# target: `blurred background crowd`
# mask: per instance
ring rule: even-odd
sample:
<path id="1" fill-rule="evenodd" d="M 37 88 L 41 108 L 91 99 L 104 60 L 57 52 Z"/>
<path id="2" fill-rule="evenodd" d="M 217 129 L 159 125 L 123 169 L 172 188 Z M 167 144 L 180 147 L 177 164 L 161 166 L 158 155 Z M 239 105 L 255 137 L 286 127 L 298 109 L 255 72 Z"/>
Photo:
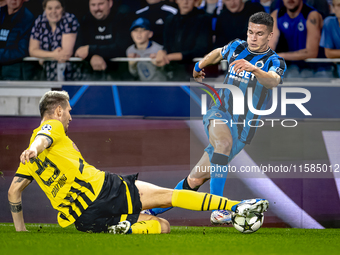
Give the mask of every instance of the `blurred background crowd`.
<path id="1" fill-rule="evenodd" d="M 177 81 L 188 80 L 191 76 L 195 58 L 200 58 L 216 47 L 222 47 L 237 38 L 246 40 L 249 17 L 256 12 L 263 11 L 270 13 L 274 19 L 274 34 L 269 46 L 287 61 L 288 67 L 286 78 L 339 78 L 338 64 L 321 61 L 328 58 L 340 58 L 340 0 L 171 0 L 60 0 L 0 0 L 0 80 L 11 80 L 85 81 L 90 80 L 102 81 L 107 80 Z M 220 77 L 227 71 L 219 66 L 207 68 L 209 77 Z M 310 58 L 320 58 L 321 62 L 315 63 L 305 62 Z M 128 58 L 119 62 L 111 60 L 118 57 Z"/>

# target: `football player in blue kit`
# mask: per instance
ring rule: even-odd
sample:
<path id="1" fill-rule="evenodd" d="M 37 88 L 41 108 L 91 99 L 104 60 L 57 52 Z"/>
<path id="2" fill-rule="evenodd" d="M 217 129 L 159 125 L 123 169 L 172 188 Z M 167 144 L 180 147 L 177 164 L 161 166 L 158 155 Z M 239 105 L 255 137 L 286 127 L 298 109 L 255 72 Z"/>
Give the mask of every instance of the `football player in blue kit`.
<path id="1" fill-rule="evenodd" d="M 236 39 L 231 42 L 222 48 L 217 48 L 204 57 L 201 61 L 197 62 L 193 71 L 193 76 L 197 82 L 205 78 L 204 68 L 209 65 L 217 64 L 223 59 L 227 61 L 229 68 L 223 84 L 236 85 L 243 93 L 245 97 L 247 94 L 247 88 L 251 87 L 253 92 L 252 100 L 254 108 L 258 110 L 264 110 L 272 94 L 272 89 L 282 83 L 282 78 L 286 69 L 286 65 L 284 59 L 278 56 L 268 45 L 269 40 L 273 37 L 273 18 L 268 14 L 264 12 L 258 12 L 250 17 L 247 34 L 247 41 Z M 254 114 L 249 110 L 247 105 L 245 105 L 245 110 L 243 115 L 233 114 L 233 96 L 230 90 L 224 88 L 219 91 L 220 101 L 216 100 L 217 104 L 211 107 L 203 118 L 204 127 L 210 143 L 206 148 L 202 157 L 187 177 L 178 183 L 175 189 L 184 189 L 197 191 L 201 185 L 210 179 L 210 194 L 223 195 L 226 178 L 226 173 L 221 174 L 216 172 L 198 171 L 196 169 L 203 169 L 227 167 L 228 163 L 243 149 L 245 145 L 250 143 L 254 135 L 259 122 L 260 116 Z M 231 217 L 230 213 L 224 210 L 217 210 L 212 213 L 211 222 L 214 224 L 219 224 L 230 223 Z M 164 212 L 171 208 L 155 208 L 145 211 L 145 213 L 156 215 Z"/>

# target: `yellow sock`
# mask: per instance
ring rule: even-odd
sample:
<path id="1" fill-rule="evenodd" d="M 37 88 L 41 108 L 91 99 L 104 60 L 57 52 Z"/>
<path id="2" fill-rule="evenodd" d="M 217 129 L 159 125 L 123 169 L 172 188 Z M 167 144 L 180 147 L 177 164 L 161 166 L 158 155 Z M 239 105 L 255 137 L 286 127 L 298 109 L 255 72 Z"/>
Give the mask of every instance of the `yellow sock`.
<path id="1" fill-rule="evenodd" d="M 146 220 L 148 221 L 143 221 L 137 222 L 131 226 L 132 232 L 132 234 L 160 234 L 161 232 L 161 224 L 156 220 Z"/>
<path id="2" fill-rule="evenodd" d="M 206 193 L 197 192 L 186 190 L 174 190 L 172 197 L 172 206 L 192 210 L 198 211 L 219 210 L 231 210 L 232 206 L 241 202 L 239 201 L 230 200 L 224 197 L 219 196 Z"/>

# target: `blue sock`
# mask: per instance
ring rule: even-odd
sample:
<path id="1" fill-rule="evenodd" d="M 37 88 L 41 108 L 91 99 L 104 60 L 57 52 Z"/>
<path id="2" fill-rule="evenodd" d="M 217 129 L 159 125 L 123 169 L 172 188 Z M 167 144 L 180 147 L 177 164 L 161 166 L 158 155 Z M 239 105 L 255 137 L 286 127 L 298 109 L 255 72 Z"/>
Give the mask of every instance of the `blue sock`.
<path id="1" fill-rule="evenodd" d="M 173 208 L 174 207 L 169 207 L 167 208 L 156 208 L 150 209 L 151 213 L 154 215 L 162 214 L 163 213 Z M 182 190 L 183 188 L 183 184 L 186 179 L 186 178 L 182 180 L 176 185 L 177 186 L 173 189 Z"/>
<path id="2" fill-rule="evenodd" d="M 223 196 L 224 187 L 225 187 L 226 178 L 214 178 L 210 179 L 210 193 L 214 195 Z"/>

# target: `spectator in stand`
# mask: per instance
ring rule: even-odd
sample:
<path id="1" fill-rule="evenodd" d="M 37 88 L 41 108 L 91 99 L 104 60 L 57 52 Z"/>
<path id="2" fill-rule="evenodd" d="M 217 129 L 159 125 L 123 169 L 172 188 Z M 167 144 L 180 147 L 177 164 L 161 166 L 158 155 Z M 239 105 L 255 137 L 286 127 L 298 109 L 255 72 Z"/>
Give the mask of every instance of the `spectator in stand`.
<path id="1" fill-rule="evenodd" d="M 79 23 L 74 15 L 64 11 L 64 2 L 61 0 L 44 0 L 43 5 L 44 13 L 37 18 L 32 29 L 29 50 L 30 56 L 44 59 L 45 58 L 49 58 L 55 61 L 44 61 L 43 64 L 44 70 L 46 74 L 46 79 L 50 81 L 61 80 L 69 80 L 73 79 L 74 72 L 73 63 L 67 62 L 73 54 L 73 49 L 75 44 Z"/>
<path id="2" fill-rule="evenodd" d="M 288 45 L 286 49 L 280 49 L 276 50 L 277 54 L 287 61 L 291 61 L 288 65 L 286 76 L 288 78 L 308 78 L 313 77 L 314 69 L 312 65 L 308 65 L 304 60 L 308 58 L 316 58 L 318 55 L 322 24 L 322 16 L 313 8 L 303 3 L 303 0 L 283 0 L 284 6 L 278 10 L 276 10 L 271 14 L 274 20 L 273 37 L 269 43 L 270 46 L 274 51 L 279 43 Z"/>
<path id="3" fill-rule="evenodd" d="M 327 58 L 340 58 L 340 0 L 333 0 L 332 3 L 333 11 L 335 15 L 336 16 L 330 16 L 325 19 L 320 42 L 320 46 L 324 48 L 325 54 Z M 340 74 L 340 64 L 337 64 L 337 75 L 339 78 Z"/>
<path id="4" fill-rule="evenodd" d="M 272 2 L 272 0 L 251 0 L 251 2 L 255 3 L 259 3 L 264 7 L 265 11 L 266 12 L 270 14 L 271 13 L 270 9 Z"/>
<path id="5" fill-rule="evenodd" d="M 200 4 L 198 8 L 198 9 L 203 10 L 208 14 L 211 15 L 211 19 L 212 27 L 213 32 L 215 32 L 216 27 L 216 23 L 218 15 L 219 15 L 224 7 L 223 1 L 221 0 L 202 0 Z M 214 34 L 213 41 L 215 41 L 215 36 Z"/>
<path id="6" fill-rule="evenodd" d="M 327 17 L 330 13 L 330 7 L 328 1 L 330 0 L 303 0 L 304 3 L 312 7 L 318 11 L 322 16 L 323 18 Z M 284 6 L 283 1 L 284 0 L 273 0 L 272 4 L 271 5 L 271 11 L 273 11 L 277 9 L 279 9 Z"/>
<path id="7" fill-rule="evenodd" d="M 163 1 L 161 0 L 146 0 L 146 1 L 148 5 L 147 6 L 136 11 L 136 13 L 138 17 L 142 17 L 147 19 L 150 21 L 151 25 L 151 31 L 153 31 L 153 35 L 152 40 L 162 45 L 163 43 L 163 35 L 164 23 L 166 19 L 169 15 L 176 15 L 178 11 L 174 6 L 169 5 Z"/>
<path id="8" fill-rule="evenodd" d="M 28 48 L 30 32 L 34 21 L 34 16 L 30 11 L 23 6 L 24 0 L 6 0 L 6 5 L 1 7 L 0 12 L 0 70 L 2 79 L 11 80 L 32 79 L 32 70 L 28 70 L 31 65 L 26 65 L 22 61 L 24 57 L 28 56 Z"/>
<path id="9" fill-rule="evenodd" d="M 202 57 L 210 51 L 212 47 L 212 40 L 211 19 L 207 14 L 203 13 L 195 7 L 196 0 L 177 0 L 176 2 L 179 8 L 179 12 L 175 15 L 171 15 L 165 20 L 164 35 L 164 49 L 157 52 L 156 61 L 157 66 L 166 66 L 168 78 L 171 80 L 188 80 L 192 75 L 193 58 L 198 57 Z"/>
<path id="10" fill-rule="evenodd" d="M 246 40 L 247 36 L 248 25 L 248 21 L 251 15 L 258 12 L 264 11 L 264 8 L 258 3 L 253 3 L 249 1 L 245 2 L 242 0 L 223 0 L 226 9 L 223 10 L 217 18 L 216 27 L 215 34 L 216 32 L 216 47 L 222 47 L 226 44 L 235 39 Z"/>
<path id="11" fill-rule="evenodd" d="M 212 16 L 217 16 L 222 11 L 223 7 L 223 1 L 221 0 L 203 0 L 200 5 L 199 8 L 205 10 L 205 12 L 214 15 Z"/>
<path id="12" fill-rule="evenodd" d="M 77 39 L 75 56 L 83 59 L 89 61 L 91 68 L 82 73 L 90 73 L 90 79 L 124 79 L 123 75 L 127 72 L 128 74 L 127 62 L 126 65 L 126 72 L 119 70 L 118 71 L 119 65 L 110 61 L 111 58 L 118 57 L 125 57 L 125 51 L 133 42 L 129 33 L 129 29 L 134 17 L 126 5 L 122 4 L 118 6 L 111 0 L 89 0 L 89 5 L 90 13 L 84 16 L 84 17 L 80 24 L 80 28 Z"/>
<path id="13" fill-rule="evenodd" d="M 156 57 L 156 53 L 164 47 L 155 42 L 150 40 L 151 37 L 152 39 L 153 33 L 150 28 L 150 23 L 147 19 L 143 18 L 139 18 L 133 22 L 130 28 L 131 34 L 134 44 L 127 49 L 126 54 L 128 58 L 134 58 L 145 57 L 154 59 Z M 150 62 L 146 61 L 129 61 L 129 71 L 134 77 L 138 77 L 142 81 L 166 81 L 166 76 L 163 70 L 163 67 L 157 67 L 154 61 Z"/>

